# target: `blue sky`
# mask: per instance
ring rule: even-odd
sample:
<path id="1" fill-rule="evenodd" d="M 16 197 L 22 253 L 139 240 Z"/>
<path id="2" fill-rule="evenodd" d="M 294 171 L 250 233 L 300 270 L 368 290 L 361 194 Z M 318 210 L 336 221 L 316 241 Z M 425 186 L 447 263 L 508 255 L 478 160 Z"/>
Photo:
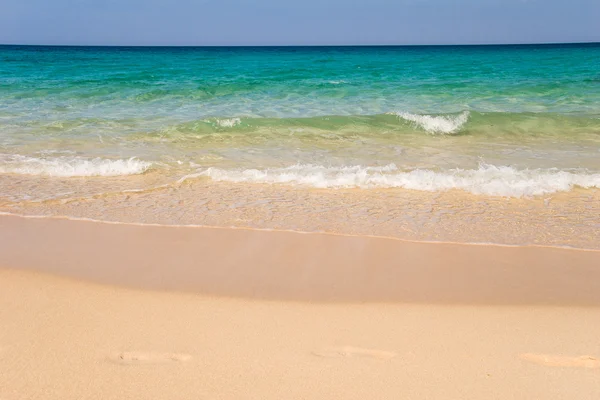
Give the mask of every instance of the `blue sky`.
<path id="1" fill-rule="evenodd" d="M 0 10 L 0 43 L 29 44 L 165 45 L 310 45 L 333 44 L 446 44 L 469 43 L 522 43 L 600 41 L 600 0 L 328 0 L 58 0 L 2 0 Z"/>

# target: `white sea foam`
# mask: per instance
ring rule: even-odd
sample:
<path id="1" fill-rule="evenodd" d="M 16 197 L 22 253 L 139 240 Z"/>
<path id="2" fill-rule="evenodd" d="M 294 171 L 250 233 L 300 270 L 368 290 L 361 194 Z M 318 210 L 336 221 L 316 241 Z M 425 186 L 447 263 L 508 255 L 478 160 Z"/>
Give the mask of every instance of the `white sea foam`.
<path id="1" fill-rule="evenodd" d="M 224 128 L 231 128 L 233 127 L 241 124 L 241 119 L 239 118 L 231 118 L 229 119 L 216 119 L 215 123 L 216 123 L 217 126 Z"/>
<path id="2" fill-rule="evenodd" d="M 320 188 L 402 188 L 426 191 L 444 191 L 454 189 L 460 189 L 476 194 L 513 197 L 534 196 L 563 191 L 569 191 L 575 186 L 586 188 L 600 188 L 600 173 L 591 173 L 583 171 L 575 172 L 563 171 L 555 169 L 530 169 L 518 170 L 512 167 L 481 164 L 478 169 L 454 169 L 443 171 L 435 171 L 424 169 L 401 171 L 393 164 L 380 167 L 349 166 L 345 167 L 327 167 L 316 165 L 296 165 L 284 168 L 231 170 L 208 168 L 190 176 L 188 178 L 206 176 L 217 181 L 265 183 L 297 184 Z"/>
<path id="3" fill-rule="evenodd" d="M 469 111 L 465 111 L 457 115 L 447 115 L 449 116 L 439 115 L 435 116 L 414 114 L 406 112 L 395 113 L 398 117 L 407 121 L 412 122 L 426 131 L 430 133 L 439 134 L 449 134 L 458 132 L 469 119 Z"/>
<path id="4" fill-rule="evenodd" d="M 149 162 L 139 160 L 135 158 L 111 160 L 113 159 L 91 158 L 87 158 L 67 156 L 50 158 L 39 158 L 20 155 L 0 155 L 0 173 L 7 173 L 29 175 L 41 175 L 61 177 L 113 176 L 141 174 L 147 170 L 152 164 Z"/>

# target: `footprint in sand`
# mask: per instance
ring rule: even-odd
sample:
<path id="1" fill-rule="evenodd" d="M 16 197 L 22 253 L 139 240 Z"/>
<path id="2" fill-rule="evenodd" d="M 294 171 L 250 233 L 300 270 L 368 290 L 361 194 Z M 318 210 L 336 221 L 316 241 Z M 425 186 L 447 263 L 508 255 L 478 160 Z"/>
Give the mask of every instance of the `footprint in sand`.
<path id="1" fill-rule="evenodd" d="M 192 358 L 190 354 L 172 353 L 137 352 L 121 352 L 113 354 L 109 358 L 110 361 L 120 364 L 125 365 L 154 364 L 174 363 L 187 361 Z"/>
<path id="2" fill-rule="evenodd" d="M 555 367 L 586 368 L 591 369 L 600 368 L 600 359 L 590 356 L 584 356 L 574 357 L 554 355 L 526 353 L 519 355 L 521 359 L 538 364 L 546 366 Z"/>
<path id="3" fill-rule="evenodd" d="M 350 346 L 343 346 L 339 347 L 331 347 L 323 349 L 319 351 L 314 351 L 312 354 L 319 357 L 332 358 L 347 358 L 356 357 L 380 359 L 390 359 L 396 356 L 398 354 L 392 352 L 374 349 L 363 348 Z"/>

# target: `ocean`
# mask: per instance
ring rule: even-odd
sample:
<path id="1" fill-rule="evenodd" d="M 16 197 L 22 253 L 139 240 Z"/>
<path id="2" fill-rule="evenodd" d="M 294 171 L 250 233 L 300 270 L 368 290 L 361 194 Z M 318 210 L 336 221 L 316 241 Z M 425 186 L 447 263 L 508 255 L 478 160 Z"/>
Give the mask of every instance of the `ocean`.
<path id="1" fill-rule="evenodd" d="M 273 203 L 258 195 L 267 190 L 273 199 L 288 193 L 334 199 L 344 195 L 372 203 L 391 196 L 398 199 L 453 196 L 467 205 L 483 201 L 548 201 L 549 196 L 571 194 L 573 199 L 596 199 L 600 182 L 600 44 L 571 44 L 563 45 L 319 47 L 71 47 L 0 46 L 0 204 L 5 211 L 72 215 L 99 218 L 146 200 L 151 209 L 137 219 L 147 221 L 153 215 L 170 213 L 169 221 L 196 223 L 202 209 L 187 210 L 187 216 L 172 217 L 186 204 L 218 190 L 225 190 L 233 200 L 240 191 L 255 202 Z M 59 209 L 69 203 L 103 210 L 74 212 Z M 250 216 L 231 225 L 262 225 L 266 219 Z M 599 228 L 590 213 L 590 230 Z M 596 213 L 595 203 L 585 210 Z M 160 202 L 181 202 L 162 207 Z"/>

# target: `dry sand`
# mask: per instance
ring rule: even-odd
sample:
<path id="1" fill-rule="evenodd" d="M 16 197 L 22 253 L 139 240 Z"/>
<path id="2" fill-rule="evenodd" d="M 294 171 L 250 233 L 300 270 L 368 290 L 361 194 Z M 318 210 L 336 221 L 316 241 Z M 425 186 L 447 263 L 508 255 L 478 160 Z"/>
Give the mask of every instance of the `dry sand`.
<path id="1" fill-rule="evenodd" d="M 600 399 L 600 253 L 560 249 L 413 243 L 386 239 L 206 228 L 168 228 L 1 216 L 0 225 L 0 303 L 0 400 L 42 399 L 492 399 Z"/>

